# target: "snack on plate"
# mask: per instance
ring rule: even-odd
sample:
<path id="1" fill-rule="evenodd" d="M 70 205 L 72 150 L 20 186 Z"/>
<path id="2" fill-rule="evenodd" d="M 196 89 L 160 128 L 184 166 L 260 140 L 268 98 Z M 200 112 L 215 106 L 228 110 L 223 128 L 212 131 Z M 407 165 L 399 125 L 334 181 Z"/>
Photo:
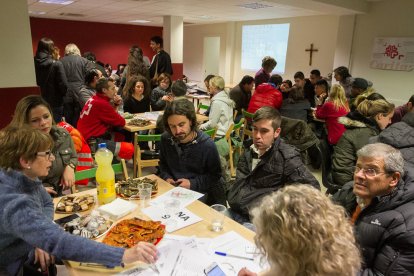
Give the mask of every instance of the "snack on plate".
<path id="1" fill-rule="evenodd" d="M 94 211 L 89 215 L 76 218 L 72 220 L 61 225 L 66 231 L 74 235 L 79 235 L 86 238 L 91 239 L 99 238 L 102 235 L 110 228 L 113 222 L 106 217 L 100 216 L 98 212 Z"/>
<path id="2" fill-rule="evenodd" d="M 124 112 L 122 115 L 124 119 L 131 119 L 135 116 L 134 115 L 128 112 Z"/>
<path id="3" fill-rule="evenodd" d="M 120 181 L 116 184 L 116 193 L 120 196 L 118 197 L 127 198 L 138 198 L 138 185 L 143 183 L 147 183 L 152 185 L 152 195 L 156 194 L 158 191 L 158 185 L 156 180 L 153 180 L 146 177 L 142 178 L 131 179 Z"/>
<path id="4" fill-rule="evenodd" d="M 95 201 L 94 197 L 91 195 L 87 195 L 77 196 L 71 195 L 69 196 L 65 196 L 61 198 L 56 207 L 56 212 L 59 213 L 73 213 L 86 211 L 91 208 L 90 207 L 94 205 Z"/>
<path id="5" fill-rule="evenodd" d="M 155 243 L 162 238 L 165 232 L 165 228 L 160 221 L 150 221 L 142 220 L 138 218 L 133 218 L 120 221 L 120 222 L 110 229 L 109 233 L 106 236 L 103 241 L 105 244 L 118 247 L 129 248 L 134 246 L 139 242 L 143 241 L 148 242 Z"/>
<path id="6" fill-rule="evenodd" d="M 128 122 L 128 125 L 132 125 L 140 127 L 143 127 L 148 125 L 151 124 L 151 121 L 146 119 L 140 118 L 136 118 L 131 120 Z"/>

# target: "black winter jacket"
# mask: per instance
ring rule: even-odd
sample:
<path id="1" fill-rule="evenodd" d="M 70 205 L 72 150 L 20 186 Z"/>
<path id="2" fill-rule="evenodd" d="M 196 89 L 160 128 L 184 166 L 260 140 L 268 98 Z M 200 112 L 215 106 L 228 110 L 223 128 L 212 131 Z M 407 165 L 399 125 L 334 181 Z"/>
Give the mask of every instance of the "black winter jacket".
<path id="1" fill-rule="evenodd" d="M 257 154 L 251 149 L 246 149 L 240 159 L 237 167 L 236 180 L 230 189 L 228 196 L 228 201 L 233 211 L 247 218 L 249 214 L 249 210 L 259 203 L 261 198 L 270 193 L 276 191 L 288 184 L 297 183 L 309 184 L 320 190 L 319 183 L 302 162 L 300 155 L 296 148 L 283 142 L 280 138 L 277 138 L 272 147 L 261 157 L 259 162 L 256 167 L 252 170 L 252 163 L 253 157 L 257 158 Z"/>
<path id="2" fill-rule="evenodd" d="M 154 60 L 151 65 L 149 70 L 150 72 L 150 78 L 152 79 L 154 76 L 157 71 L 158 76 L 162 73 L 167 73 L 171 75 L 173 74 L 173 72 L 170 55 L 166 52 L 162 50 L 155 56 Z M 157 61 L 158 63 L 158 68 L 157 65 Z"/>
<path id="3" fill-rule="evenodd" d="M 60 61 L 54 61 L 51 56 L 44 52 L 38 52 L 34 58 L 35 66 L 36 80 L 37 84 L 40 88 L 41 92 L 41 96 L 50 104 L 52 108 L 57 107 L 63 106 L 63 98 L 66 94 L 67 88 L 67 80 L 63 66 Z"/>
<path id="4" fill-rule="evenodd" d="M 359 244 L 364 261 L 361 275 L 414 275 L 414 168 L 410 167 L 406 167 L 406 176 L 402 178 L 394 191 L 389 195 L 375 198 L 372 203 L 361 212 L 355 223 L 355 231 L 356 239 Z M 353 193 L 353 182 L 349 182 L 339 192 L 334 195 L 333 200 L 337 202 L 346 208 L 349 214 L 353 213 L 356 207 L 355 195 Z"/>
<path id="5" fill-rule="evenodd" d="M 395 123 L 390 126 L 381 132 L 380 135 L 370 138 L 370 143 L 374 143 L 379 142 L 387 144 L 392 146 L 400 150 L 402 154 L 405 161 L 414 167 L 414 113 L 409 112 L 402 118 L 401 122 Z"/>

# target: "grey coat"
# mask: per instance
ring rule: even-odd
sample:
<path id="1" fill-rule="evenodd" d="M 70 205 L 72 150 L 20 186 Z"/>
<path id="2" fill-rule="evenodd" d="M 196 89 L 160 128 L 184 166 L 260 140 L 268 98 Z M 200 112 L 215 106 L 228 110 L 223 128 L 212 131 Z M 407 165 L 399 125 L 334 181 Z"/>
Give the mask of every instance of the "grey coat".
<path id="1" fill-rule="evenodd" d="M 52 186 L 58 193 L 60 196 L 62 191 L 62 186 L 60 186 L 60 182 L 62 177 L 63 172 L 66 166 L 71 163 L 76 166 L 77 164 L 77 155 L 76 151 L 74 147 L 73 141 L 69 133 L 64 129 L 53 125 L 50 134 L 54 142 L 54 146 L 52 150 L 55 157 L 48 175 L 46 177 L 42 178 L 42 182 L 47 186 Z"/>

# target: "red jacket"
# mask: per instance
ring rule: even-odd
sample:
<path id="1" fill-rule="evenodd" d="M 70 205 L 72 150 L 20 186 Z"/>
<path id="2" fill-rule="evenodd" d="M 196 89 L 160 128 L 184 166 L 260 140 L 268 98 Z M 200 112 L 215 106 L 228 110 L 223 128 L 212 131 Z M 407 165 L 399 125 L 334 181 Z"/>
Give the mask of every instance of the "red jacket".
<path id="1" fill-rule="evenodd" d="M 346 115 L 349 112 L 343 107 L 339 108 L 339 110 L 336 110 L 334 104 L 328 101 L 325 104 L 317 106 L 316 113 L 315 111 L 316 118 L 320 119 L 324 119 L 328 134 L 328 140 L 331 145 L 336 145 L 339 140 L 346 129 L 343 124 L 338 123 L 338 118 Z"/>
<path id="2" fill-rule="evenodd" d="M 125 124 L 125 119 L 116 112 L 114 108 L 110 103 L 110 99 L 106 96 L 100 93 L 96 93 L 93 97 L 88 100 L 83 108 L 77 125 L 78 129 L 84 137 L 86 141 L 92 137 L 99 137 L 106 133 L 105 132 L 109 131 L 111 127 L 123 127 Z"/>
<path id="3" fill-rule="evenodd" d="M 250 101 L 247 111 L 251 113 L 255 113 L 258 109 L 264 106 L 270 106 L 275 108 L 278 109 L 281 107 L 282 103 L 282 95 L 280 91 L 272 84 L 268 83 L 263 83 L 257 87 Z"/>

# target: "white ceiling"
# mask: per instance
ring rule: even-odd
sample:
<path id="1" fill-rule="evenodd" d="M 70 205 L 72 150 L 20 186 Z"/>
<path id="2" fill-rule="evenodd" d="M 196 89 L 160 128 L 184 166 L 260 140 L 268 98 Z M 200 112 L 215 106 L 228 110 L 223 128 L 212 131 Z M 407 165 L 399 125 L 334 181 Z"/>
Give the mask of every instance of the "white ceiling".
<path id="1" fill-rule="evenodd" d="M 29 12 L 31 17 L 62 19 L 69 20 L 114 23 L 155 26 L 162 26 L 164 15 L 182 16 L 185 24 L 205 24 L 232 21 L 243 21 L 292 17 L 301 16 L 328 15 L 342 15 L 368 12 L 370 2 L 382 0 L 268 0 L 264 1 L 256 0 L 144 0 L 75 0 L 72 4 L 66 5 L 40 3 L 36 0 L 27 0 Z M 244 4 L 262 5 L 270 7 L 255 9 L 238 6 Z M 128 23 L 132 20 L 148 20 L 150 23 Z M 37 14 L 43 12 L 45 14 Z"/>

